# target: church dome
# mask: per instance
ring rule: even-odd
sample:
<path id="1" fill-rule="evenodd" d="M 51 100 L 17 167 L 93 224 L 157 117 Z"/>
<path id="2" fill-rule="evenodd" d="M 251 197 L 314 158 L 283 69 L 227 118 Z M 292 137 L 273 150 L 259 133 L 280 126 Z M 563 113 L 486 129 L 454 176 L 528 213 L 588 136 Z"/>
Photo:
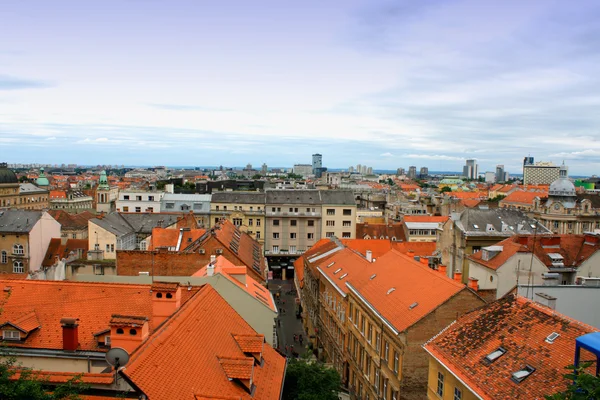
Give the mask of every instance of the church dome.
<path id="1" fill-rule="evenodd" d="M 0 184 L 13 184 L 18 183 L 18 179 L 15 173 L 11 170 L 7 168 L 7 164 L 5 163 L 0 163 Z"/>
<path id="2" fill-rule="evenodd" d="M 567 168 L 563 165 L 560 169 L 560 178 L 551 183 L 549 190 L 549 196 L 576 197 L 576 190 L 574 184 L 568 179 Z"/>
<path id="3" fill-rule="evenodd" d="M 44 168 L 41 168 L 40 171 L 39 177 L 37 178 L 36 183 L 39 186 L 49 186 L 49 181 L 45 175 L 44 172 Z"/>

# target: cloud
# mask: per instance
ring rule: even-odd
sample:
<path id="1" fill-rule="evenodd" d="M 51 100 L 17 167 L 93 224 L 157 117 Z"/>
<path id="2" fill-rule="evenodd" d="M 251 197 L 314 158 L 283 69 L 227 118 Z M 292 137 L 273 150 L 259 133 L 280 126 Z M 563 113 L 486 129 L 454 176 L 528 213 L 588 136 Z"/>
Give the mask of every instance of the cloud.
<path id="1" fill-rule="evenodd" d="M 393 157 L 393 154 L 389 152 L 384 153 L 380 154 L 380 157 Z"/>
<path id="2" fill-rule="evenodd" d="M 49 83 L 42 81 L 23 79 L 5 75 L 0 75 L 0 91 L 19 90 L 30 89 L 47 88 L 51 86 Z"/>

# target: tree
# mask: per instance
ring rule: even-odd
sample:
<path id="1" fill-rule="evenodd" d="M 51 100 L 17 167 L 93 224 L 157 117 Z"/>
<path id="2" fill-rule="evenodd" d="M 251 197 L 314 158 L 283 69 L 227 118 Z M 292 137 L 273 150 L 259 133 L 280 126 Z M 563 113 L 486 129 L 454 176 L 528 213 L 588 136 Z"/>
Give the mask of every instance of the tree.
<path id="1" fill-rule="evenodd" d="M 322 363 L 314 362 L 309 362 L 303 359 L 297 360 L 292 358 L 287 367 L 284 385 L 283 400 L 337 400 L 337 395 L 341 385 L 341 379 L 339 374 L 335 369 L 325 367 Z"/>
<path id="2" fill-rule="evenodd" d="M 440 191 L 440 193 L 451 192 L 452 192 L 452 189 L 448 186 L 444 186 Z"/>
<path id="3" fill-rule="evenodd" d="M 2 359 L 0 363 L 0 398 L 8 400 L 26 399 L 33 400 L 77 400 L 82 398 L 78 395 L 88 389 L 89 385 L 83 385 L 79 376 L 74 377 L 64 384 L 61 384 L 57 386 L 47 385 L 43 379 L 36 375 L 35 371 L 29 369 L 19 368 L 15 358 L 1 353 Z M 17 373 L 18 378 L 14 378 Z"/>
<path id="4" fill-rule="evenodd" d="M 593 362 L 586 362 L 577 367 L 570 365 L 565 368 L 572 371 L 564 375 L 564 378 L 568 380 L 570 384 L 565 391 L 545 396 L 546 400 L 589 400 L 600 399 L 600 377 L 586 373 L 586 370 L 594 364 Z"/>

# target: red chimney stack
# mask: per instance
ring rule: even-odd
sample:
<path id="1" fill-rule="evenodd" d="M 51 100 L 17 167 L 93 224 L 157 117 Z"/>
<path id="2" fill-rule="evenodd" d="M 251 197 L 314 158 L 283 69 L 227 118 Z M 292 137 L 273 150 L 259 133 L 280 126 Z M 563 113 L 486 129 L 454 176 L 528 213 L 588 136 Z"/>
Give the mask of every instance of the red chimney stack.
<path id="1" fill-rule="evenodd" d="M 62 327 L 63 335 L 63 350 L 70 351 L 76 351 L 79 346 L 78 337 L 78 319 L 74 318 L 62 318 L 60 321 Z"/>

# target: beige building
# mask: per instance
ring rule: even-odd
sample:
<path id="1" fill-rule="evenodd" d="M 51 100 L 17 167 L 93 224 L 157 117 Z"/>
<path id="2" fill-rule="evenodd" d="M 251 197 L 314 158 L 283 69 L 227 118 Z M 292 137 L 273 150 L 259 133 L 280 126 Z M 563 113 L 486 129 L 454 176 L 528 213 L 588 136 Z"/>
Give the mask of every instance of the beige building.
<path id="1" fill-rule="evenodd" d="M 70 213 L 74 213 L 93 210 L 93 199 L 91 196 L 87 195 L 80 191 L 74 190 L 63 191 L 61 190 L 56 191 L 52 190 L 50 194 L 50 202 L 49 200 L 50 209 L 55 210 L 63 210 Z"/>
<path id="2" fill-rule="evenodd" d="M 0 208 L 6 208 L 32 210 L 41 210 L 49 208 L 49 193 L 48 191 L 30 183 L 19 183 L 15 173 L 7 167 L 7 163 L 0 163 Z"/>
<path id="3" fill-rule="evenodd" d="M 210 226 L 216 225 L 221 217 L 230 221 L 242 231 L 247 233 L 262 245 L 264 245 L 265 239 L 265 200 L 266 196 L 264 192 L 247 192 L 234 191 L 230 192 L 213 192 L 210 207 L 211 221 Z"/>

